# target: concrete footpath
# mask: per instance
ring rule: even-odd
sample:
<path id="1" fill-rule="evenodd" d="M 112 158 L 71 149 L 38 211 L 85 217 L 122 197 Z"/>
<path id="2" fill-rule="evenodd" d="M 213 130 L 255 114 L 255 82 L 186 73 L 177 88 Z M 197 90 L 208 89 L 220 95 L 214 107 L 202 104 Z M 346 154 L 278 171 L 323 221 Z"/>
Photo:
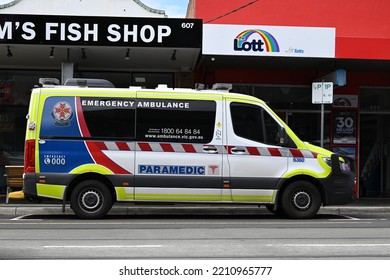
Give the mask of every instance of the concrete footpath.
<path id="1" fill-rule="evenodd" d="M 268 214 L 270 213 L 264 206 L 260 207 L 253 205 L 233 205 L 219 204 L 215 205 L 201 204 L 177 204 L 167 205 L 155 204 L 139 205 L 132 203 L 115 203 L 108 215 L 251 215 Z M 350 204 L 341 206 L 327 206 L 320 209 L 319 214 L 345 215 L 362 214 L 390 214 L 390 198 L 378 198 L 372 199 L 368 198 L 364 198 Z M 31 215 L 62 215 L 62 204 L 50 202 L 35 203 L 24 201 L 11 201 L 7 205 L 1 198 L 0 203 L 0 215 L 14 216 Z M 74 214 L 67 204 L 65 214 Z"/>

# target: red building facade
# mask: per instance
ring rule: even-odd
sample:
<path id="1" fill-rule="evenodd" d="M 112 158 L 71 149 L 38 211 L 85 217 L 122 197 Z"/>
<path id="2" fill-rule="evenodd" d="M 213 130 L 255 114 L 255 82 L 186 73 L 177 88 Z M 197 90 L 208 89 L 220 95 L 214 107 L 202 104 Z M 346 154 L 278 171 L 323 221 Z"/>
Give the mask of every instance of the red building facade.
<path id="1" fill-rule="evenodd" d="M 368 197 L 390 196 L 390 129 L 388 125 L 390 117 L 390 19 L 387 14 L 390 9 L 390 2 L 386 0 L 349 0 L 341 1 L 285 0 L 281 1 L 263 0 L 236 0 L 228 1 L 190 0 L 186 17 L 202 18 L 204 27 L 203 38 L 203 54 L 195 75 L 196 82 L 208 85 L 218 82 L 228 82 L 234 84 L 234 90 L 257 96 L 268 102 L 273 109 L 278 112 L 301 138 L 317 144 L 320 139 L 320 106 L 312 103 L 312 83 L 319 81 L 336 81 L 334 88 L 334 104 L 325 105 L 325 117 L 324 146 L 337 152 L 349 154 L 356 157 L 358 174 L 357 196 Z M 224 42 L 224 37 L 235 35 L 235 29 L 240 27 L 244 30 L 264 31 L 268 34 L 277 34 L 276 41 L 285 40 L 294 46 L 306 40 L 302 48 L 286 48 L 274 53 L 248 53 L 229 51 L 224 49 L 234 48 L 232 40 Z M 265 33 L 253 38 L 253 48 L 261 48 L 263 44 L 265 49 L 267 37 Z M 313 44 L 313 52 L 308 52 L 306 48 L 309 44 Z M 324 45 L 328 46 L 324 52 L 315 52 Z M 328 37 L 323 35 L 333 31 L 335 35 Z M 249 39 L 246 47 L 252 50 Z M 285 52 L 297 52 L 292 55 Z M 208 32 L 214 29 L 218 32 Z"/>

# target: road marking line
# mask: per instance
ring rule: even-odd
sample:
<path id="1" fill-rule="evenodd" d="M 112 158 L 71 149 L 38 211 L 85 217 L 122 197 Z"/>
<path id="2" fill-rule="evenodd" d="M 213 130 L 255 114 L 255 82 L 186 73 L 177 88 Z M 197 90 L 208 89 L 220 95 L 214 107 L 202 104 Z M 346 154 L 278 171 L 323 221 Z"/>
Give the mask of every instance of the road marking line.
<path id="1" fill-rule="evenodd" d="M 288 225 L 329 225 L 346 223 L 351 224 L 358 224 L 365 223 L 370 224 L 372 220 L 374 221 L 377 219 L 328 219 L 323 221 L 319 220 L 303 221 L 288 221 L 290 220 L 274 221 L 271 222 L 259 220 L 251 222 L 235 220 L 221 221 L 156 221 L 136 221 L 132 220 L 120 222 L 114 222 L 109 221 L 99 222 L 82 221 L 78 222 L 58 222 L 54 220 L 52 222 L 48 222 L 43 219 L 22 219 L 29 216 L 34 216 L 33 214 L 29 214 L 14 218 L 9 220 L 22 222 L 27 225 L 29 224 L 33 225 L 37 224 L 46 225 L 78 225 L 82 224 L 87 225 L 227 225 Z M 0 224 L 15 224 L 13 223 L 9 223 L 0 221 Z"/>
<path id="2" fill-rule="evenodd" d="M 358 218 L 346 215 L 342 215 L 345 217 L 351 220 L 361 220 Z"/>
<path id="3" fill-rule="evenodd" d="M 89 249 L 92 248 L 159 248 L 164 246 L 162 245 L 90 245 L 92 246 L 83 245 L 77 246 L 79 245 L 55 245 L 49 246 L 50 245 L 42 247 L 50 249 L 57 248 L 76 248 L 80 249 L 85 248 Z"/>
<path id="4" fill-rule="evenodd" d="M 34 215 L 32 214 L 26 214 L 21 216 L 19 216 L 11 219 L 9 220 L 16 221 L 21 220 L 25 218 Z M 33 219 L 37 221 L 42 220 L 40 219 Z M 31 219 L 28 220 L 31 221 Z"/>
<path id="5" fill-rule="evenodd" d="M 390 244 L 268 244 L 267 247 L 371 247 L 386 246 L 390 246 Z"/>
<path id="6" fill-rule="evenodd" d="M 369 218 L 359 218 L 351 216 L 346 215 L 342 215 L 340 216 L 345 218 L 328 219 L 330 220 L 328 221 L 378 221 L 387 220 L 385 219 Z"/>

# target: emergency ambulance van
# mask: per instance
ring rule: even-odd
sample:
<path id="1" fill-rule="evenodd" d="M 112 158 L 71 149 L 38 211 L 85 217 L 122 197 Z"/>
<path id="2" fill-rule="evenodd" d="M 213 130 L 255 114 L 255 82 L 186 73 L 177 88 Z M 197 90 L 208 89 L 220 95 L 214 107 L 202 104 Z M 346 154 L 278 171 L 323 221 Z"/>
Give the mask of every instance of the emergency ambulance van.
<path id="1" fill-rule="evenodd" d="M 262 101 L 252 96 L 217 90 L 201 90 L 158 88 L 154 90 L 135 88 L 122 89 L 107 87 L 90 87 L 91 80 L 84 80 L 82 86 L 43 86 L 32 90 L 27 122 L 24 169 L 24 194 L 26 198 L 50 198 L 63 201 L 63 210 L 68 202 L 78 218 L 103 218 L 116 202 L 169 202 L 243 204 L 265 205 L 270 211 L 282 213 L 292 218 L 309 218 L 314 216 L 322 205 L 346 204 L 352 201 L 355 176 L 353 160 L 301 141 L 287 125 Z"/>

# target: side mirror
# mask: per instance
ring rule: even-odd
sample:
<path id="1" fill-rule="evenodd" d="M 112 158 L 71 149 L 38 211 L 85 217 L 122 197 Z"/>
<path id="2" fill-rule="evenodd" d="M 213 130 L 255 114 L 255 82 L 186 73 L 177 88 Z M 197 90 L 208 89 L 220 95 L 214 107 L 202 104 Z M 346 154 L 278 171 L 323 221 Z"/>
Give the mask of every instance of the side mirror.
<path id="1" fill-rule="evenodd" d="M 279 132 L 279 144 L 281 147 L 296 148 L 296 144 L 294 142 L 289 136 L 286 131 L 284 127 L 280 127 Z"/>
<path id="2" fill-rule="evenodd" d="M 279 132 L 279 142 L 280 146 L 287 146 L 289 141 L 288 140 L 288 136 L 286 131 L 284 127 L 280 127 Z"/>

